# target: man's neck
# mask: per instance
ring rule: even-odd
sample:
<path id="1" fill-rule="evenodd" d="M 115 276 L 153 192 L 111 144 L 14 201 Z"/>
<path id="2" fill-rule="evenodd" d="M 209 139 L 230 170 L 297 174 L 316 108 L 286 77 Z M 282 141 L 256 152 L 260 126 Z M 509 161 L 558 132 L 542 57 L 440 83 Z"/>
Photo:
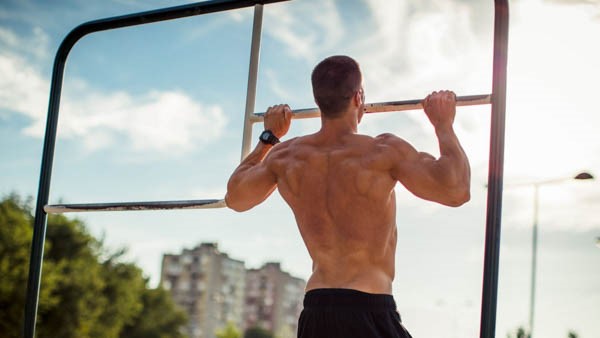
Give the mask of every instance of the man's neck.
<path id="1" fill-rule="evenodd" d="M 341 136 L 349 134 L 356 134 L 357 130 L 358 122 L 354 114 L 346 113 L 341 117 L 333 119 L 322 118 L 322 125 L 320 133 L 327 135 L 336 136 Z"/>

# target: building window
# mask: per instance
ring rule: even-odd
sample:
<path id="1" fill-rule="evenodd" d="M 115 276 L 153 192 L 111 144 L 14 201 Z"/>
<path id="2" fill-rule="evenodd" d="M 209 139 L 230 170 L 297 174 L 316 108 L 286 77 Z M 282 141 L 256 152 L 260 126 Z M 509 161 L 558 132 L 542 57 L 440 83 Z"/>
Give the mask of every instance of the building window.
<path id="1" fill-rule="evenodd" d="M 165 280 L 163 283 L 163 288 L 167 290 L 170 290 L 172 286 L 170 281 L 169 280 Z"/>

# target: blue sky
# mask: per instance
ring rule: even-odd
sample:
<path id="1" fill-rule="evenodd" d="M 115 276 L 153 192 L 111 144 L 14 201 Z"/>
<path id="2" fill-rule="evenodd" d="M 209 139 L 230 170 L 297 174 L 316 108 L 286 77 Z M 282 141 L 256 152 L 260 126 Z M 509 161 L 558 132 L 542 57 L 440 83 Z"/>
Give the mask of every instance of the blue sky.
<path id="1" fill-rule="evenodd" d="M 253 10 L 247 9 L 94 34 L 83 38 L 69 55 L 65 76 L 50 199 L 52 203 L 221 198 L 229 175 L 239 161 Z M 493 1 L 457 0 L 395 1 L 373 0 L 320 1 L 300 0 L 266 6 L 256 108 L 259 112 L 276 103 L 288 103 L 294 108 L 313 107 L 308 74 L 320 59 L 333 54 L 350 54 L 362 64 L 368 102 L 421 98 L 434 89 L 451 89 L 462 95 L 490 93 L 491 85 Z M 516 183 L 568 177 L 584 169 L 600 176 L 600 139 L 598 135 L 597 80 L 600 76 L 600 6 L 597 1 L 511 1 L 505 183 Z M 457 210 L 419 200 L 397 186 L 399 237 L 395 294 L 405 323 L 415 337 L 465 337 L 478 335 L 485 217 L 485 189 L 489 140 L 489 107 L 459 108 L 455 128 L 471 161 L 473 172 L 472 201 Z M 0 2 L 0 194 L 36 195 L 53 56 L 61 40 L 73 28 L 84 21 L 181 4 L 165 0 L 59 1 L 7 1 Z M 162 252 L 176 252 L 204 241 L 218 241 L 221 249 L 253 268 L 269 260 L 281 261 L 285 269 L 306 279 L 311 265 L 290 212 L 276 193 L 267 203 L 241 214 L 226 210 L 78 214 L 111 248 L 125 246 L 155 284 L 158 277 Z M 583 338 L 600 336 L 600 250 L 593 244 L 599 234 L 600 183 L 596 180 L 545 185 L 540 190 L 540 226 L 536 331 L 539 337 L 561 338 L 572 328 Z M 497 337 L 527 322 L 533 189 L 526 186 L 505 188 Z M 434 133 L 422 111 L 367 116 L 359 130 L 370 135 L 393 131 L 420 149 L 438 155 Z M 317 120 L 293 121 L 290 137 L 318 130 Z M 255 125 L 255 138 L 262 127 Z"/>

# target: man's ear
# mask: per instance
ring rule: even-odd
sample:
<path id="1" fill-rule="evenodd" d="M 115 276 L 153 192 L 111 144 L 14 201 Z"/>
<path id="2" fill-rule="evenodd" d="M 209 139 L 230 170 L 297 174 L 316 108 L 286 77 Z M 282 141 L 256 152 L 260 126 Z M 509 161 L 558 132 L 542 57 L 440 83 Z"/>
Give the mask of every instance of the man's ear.
<path id="1" fill-rule="evenodd" d="M 353 98 L 353 102 L 358 108 L 361 105 L 362 101 L 361 95 L 360 91 L 358 91 L 354 94 Z"/>

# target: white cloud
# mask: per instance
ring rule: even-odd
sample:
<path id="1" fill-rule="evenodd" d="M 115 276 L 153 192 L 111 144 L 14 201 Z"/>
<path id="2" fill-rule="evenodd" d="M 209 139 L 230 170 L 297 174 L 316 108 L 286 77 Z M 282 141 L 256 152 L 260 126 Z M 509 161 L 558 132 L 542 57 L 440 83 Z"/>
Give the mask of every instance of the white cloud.
<path id="1" fill-rule="evenodd" d="M 600 198 L 600 184 L 596 181 L 571 181 L 565 180 L 564 182 L 539 186 L 538 213 L 538 224 L 545 230 L 566 230 L 583 231 L 600 228 L 600 223 L 595 216 Z M 534 191 L 533 186 L 512 187 L 508 185 L 504 188 L 505 202 L 503 221 L 505 227 L 518 228 L 530 228 L 534 218 Z"/>
<path id="2" fill-rule="evenodd" d="M 91 151 L 111 146 L 123 138 L 127 141 L 126 146 L 137 152 L 153 151 L 165 154 L 180 154 L 202 147 L 221 135 L 227 122 L 223 109 L 216 105 L 207 105 L 197 102 L 182 91 L 151 91 L 135 97 L 125 91 L 102 92 L 92 87 L 82 80 L 72 80 L 73 82 L 63 94 L 61 100 L 59 135 L 66 138 L 79 140 L 86 149 Z M 22 43 L 14 33 L 5 29 L 0 29 L 0 43 L 6 47 L 0 54 L 0 100 L 0 108 L 10 112 L 22 114 L 31 119 L 31 123 L 23 130 L 25 134 L 35 137 L 42 137 L 45 129 L 49 86 L 49 80 L 43 77 L 38 69 L 30 63 L 22 55 L 6 51 Z M 46 54 L 42 49 L 32 48 L 27 51 L 37 57 L 42 57 Z M 35 30 L 38 41 L 47 41 L 43 32 Z"/>
<path id="3" fill-rule="evenodd" d="M 227 13 L 232 20 L 236 22 L 242 22 L 246 19 L 245 18 L 244 12 L 242 12 L 238 10 L 239 11 L 231 11 L 227 12 Z"/>
<path id="4" fill-rule="evenodd" d="M 0 27 L 0 41 L 4 44 L 8 45 L 10 47 L 15 47 L 18 43 L 18 39 L 16 35 L 11 31 L 4 28 Z"/>
<path id="5" fill-rule="evenodd" d="M 194 101 L 184 93 L 176 91 L 153 91 L 134 98 L 125 92 L 82 94 L 90 91 L 77 89 L 74 93 L 67 93 L 61 108 L 61 137 L 90 139 L 96 133 L 104 133 L 105 137 L 109 135 L 121 135 L 127 138 L 134 151 L 157 151 L 163 153 L 175 152 L 180 153 L 189 151 L 197 147 L 201 147 L 221 135 L 226 122 L 222 109 L 217 106 L 205 106 Z M 39 135 L 40 129 L 33 125 L 25 131 L 32 135 Z"/>
<path id="6" fill-rule="evenodd" d="M 554 3 L 569 5 L 591 5 L 593 4 L 600 5 L 600 1 L 598 0 L 546 0 L 547 2 Z"/>
<path id="7" fill-rule="evenodd" d="M 49 38 L 47 34 L 39 27 L 35 27 L 33 30 L 33 35 L 31 43 L 27 45 L 29 45 L 33 53 L 36 57 L 40 59 L 44 59 L 49 58 L 50 54 L 48 50 L 49 42 Z"/>
<path id="8" fill-rule="evenodd" d="M 317 61 L 317 57 L 324 48 L 328 49 L 338 44 L 343 36 L 343 26 L 340 17 L 333 0 L 319 1 L 318 7 L 314 3 L 304 2 L 298 2 L 290 4 L 272 5 L 264 12 L 265 18 L 264 22 L 265 28 L 265 33 L 286 46 L 285 51 L 292 57 L 312 64 Z"/>
<path id="9" fill-rule="evenodd" d="M 265 72 L 267 80 L 271 89 L 278 97 L 293 97 L 292 92 L 282 84 L 280 80 L 277 76 L 276 73 L 269 69 L 268 68 Z"/>
<path id="10" fill-rule="evenodd" d="M 12 31 L 0 26 L 0 47 L 5 50 L 10 50 L 14 53 L 29 55 L 40 60 L 45 60 L 50 56 L 49 49 L 49 37 L 40 27 L 34 27 L 29 35 L 23 38 L 18 36 Z"/>
<path id="11" fill-rule="evenodd" d="M 43 115 L 44 106 L 47 104 L 47 94 L 49 90 L 48 81 L 43 79 L 40 74 L 21 57 L 4 52 L 0 52 L 0 83 L 0 109 L 5 109 L 24 114 L 30 118 L 37 119 Z"/>

